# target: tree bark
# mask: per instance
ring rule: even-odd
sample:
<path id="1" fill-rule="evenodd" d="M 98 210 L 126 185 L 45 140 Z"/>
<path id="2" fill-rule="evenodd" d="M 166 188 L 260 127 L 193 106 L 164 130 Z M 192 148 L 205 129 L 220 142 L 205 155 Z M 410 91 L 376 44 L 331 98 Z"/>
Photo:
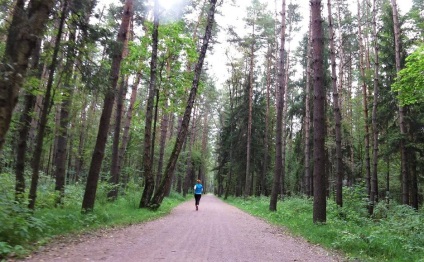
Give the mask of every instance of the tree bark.
<path id="1" fill-rule="evenodd" d="M 123 109 L 123 102 L 126 92 L 127 94 L 128 78 L 123 73 L 121 76 L 121 83 L 118 90 L 116 100 L 116 108 L 115 123 L 113 140 L 112 149 L 112 153 L 111 174 L 109 182 L 112 186 L 111 190 L 109 191 L 107 196 L 109 200 L 115 200 L 118 196 L 120 176 L 120 171 L 121 169 L 120 164 L 122 163 L 120 157 L 120 144 L 121 132 Z M 128 55 L 128 43 L 130 35 L 130 27 L 131 23 L 129 20 L 126 37 L 123 43 L 122 60 Z"/>
<path id="2" fill-rule="evenodd" d="M 268 167 L 269 145 L 269 126 L 270 104 L 270 96 L 271 78 L 271 74 L 272 52 L 272 48 L 268 46 L 267 62 L 266 81 L 266 101 L 265 124 L 264 145 L 263 162 L 263 166 L 262 173 L 259 178 L 259 183 L 258 196 L 263 195 L 261 194 L 267 195 L 266 186 L 266 179 L 268 171 Z"/>
<path id="3" fill-rule="evenodd" d="M 277 211 L 277 205 L 278 195 L 280 187 L 280 182 L 282 171 L 284 167 L 282 161 L 282 142 L 283 116 L 284 100 L 285 78 L 284 76 L 285 72 L 284 60 L 285 48 L 285 40 L 286 18 L 286 4 L 285 0 L 282 0 L 282 9 L 281 16 L 282 26 L 280 34 L 280 38 L 281 40 L 279 53 L 278 76 L 278 90 L 276 90 L 277 102 L 277 108 L 276 131 L 276 148 L 275 165 L 275 169 L 272 188 L 269 210 L 272 211 Z"/>
<path id="4" fill-rule="evenodd" d="M 366 83 L 366 79 L 365 68 L 367 68 L 367 64 L 364 60 L 364 56 L 369 57 L 365 53 L 361 23 L 360 2 L 358 1 L 358 26 L 359 48 L 359 57 L 361 80 L 363 100 L 364 123 L 365 135 L 364 133 L 365 147 L 365 166 L 366 174 L 365 174 L 367 190 L 368 195 L 370 195 L 371 183 L 371 169 L 370 148 L 370 134 L 368 122 L 369 117 L 368 100 L 368 87 Z"/>
<path id="5" fill-rule="evenodd" d="M 54 162 L 54 176 L 56 180 L 55 186 L 55 190 L 59 192 L 59 195 L 56 204 L 63 205 L 63 200 L 65 188 L 66 166 L 66 161 L 68 150 L 67 151 L 68 137 L 68 127 L 70 122 L 69 115 L 72 103 L 73 89 L 71 81 L 73 73 L 73 68 L 74 66 L 76 53 L 72 44 L 76 39 L 75 27 L 71 24 L 69 35 L 67 51 L 67 60 L 64 69 L 65 77 L 63 89 L 63 98 L 60 109 L 59 129 L 57 139 L 57 144 Z"/>
<path id="6" fill-rule="evenodd" d="M 379 95 L 379 47 L 378 38 L 377 23 L 378 5 L 377 0 L 373 0 L 373 23 L 374 45 L 374 83 L 373 81 L 374 88 L 374 92 L 373 107 L 372 116 L 373 138 L 373 167 L 371 177 L 371 184 L 369 200 L 369 215 L 373 214 L 375 204 L 378 200 L 378 169 L 377 171 L 378 163 L 378 135 L 379 133 L 377 121 L 377 115 Z"/>
<path id="7" fill-rule="evenodd" d="M 254 75 L 253 77 L 254 71 L 254 60 L 255 54 L 254 56 L 255 48 L 255 24 L 253 21 L 252 30 L 252 38 L 253 40 L 251 45 L 250 64 L 249 74 L 248 97 L 248 118 L 247 133 L 246 156 L 246 175 L 245 184 L 244 197 L 250 196 L 251 192 L 252 174 L 250 169 L 251 163 L 251 154 L 252 132 L 252 119 L 253 95 Z"/>
<path id="8" fill-rule="evenodd" d="M 142 74 L 138 73 L 136 79 L 132 85 L 131 92 L 130 100 L 123 126 L 123 132 L 122 139 L 119 150 L 119 162 L 118 169 L 119 167 L 118 173 L 121 173 L 123 162 L 124 164 L 124 158 L 129 140 L 130 136 L 130 128 L 135 104 L 137 96 L 137 91 L 139 83 L 141 80 L 141 75 Z M 127 181 L 123 182 L 126 183 Z"/>
<path id="9" fill-rule="evenodd" d="M 189 125 L 191 113 L 194 103 L 196 96 L 202 70 L 204 60 L 208 46 L 212 33 L 212 28 L 214 23 L 214 19 L 216 4 L 217 0 L 210 0 L 210 8 L 208 12 L 207 24 L 204 37 L 197 64 L 196 64 L 194 73 L 194 77 L 187 104 L 186 110 L 185 110 L 181 126 L 181 128 L 178 133 L 173 151 L 172 152 L 163 177 L 162 181 L 151 202 L 151 207 L 155 208 L 159 207 L 163 200 L 165 194 L 171 186 L 172 177 L 183 143 L 186 138 L 187 133 Z"/>
<path id="10" fill-rule="evenodd" d="M 336 181 L 336 204 L 342 208 L 343 203 L 342 192 L 343 183 L 342 160 L 341 121 L 341 117 L 338 88 L 337 85 L 336 60 L 335 33 L 334 34 L 331 4 L 331 0 L 327 0 L 327 5 L 329 26 L 330 42 L 331 70 L 332 77 L 333 99 L 333 109 L 335 121 L 335 127 L 336 149 L 336 161 L 335 165 Z M 340 60 L 342 64 L 343 59 L 341 56 Z M 342 83 L 342 78 L 338 80 Z M 342 49 L 342 46 L 339 47 Z"/>
<path id="11" fill-rule="evenodd" d="M 152 149 L 152 128 L 153 114 L 154 98 L 156 90 L 157 61 L 158 43 L 159 12 L 159 4 L 157 0 L 155 0 L 154 5 L 154 19 L 152 37 L 152 55 L 150 65 L 150 78 L 149 91 L 146 108 L 145 125 L 144 145 L 143 164 L 143 169 L 145 181 L 145 185 L 142 196 L 140 202 L 139 207 L 142 208 L 148 207 L 150 201 L 153 194 L 155 185 L 154 180 L 153 172 L 152 170 L 153 166 Z"/>
<path id="12" fill-rule="evenodd" d="M 44 135 L 47 124 L 48 119 L 48 115 L 50 111 L 52 103 L 52 96 L 51 91 L 53 87 L 53 83 L 55 71 L 57 67 L 58 59 L 63 29 L 67 14 L 67 1 L 65 1 L 62 8 L 61 16 L 55 42 L 55 47 L 53 52 L 52 61 L 49 68 L 49 76 L 46 88 L 46 91 L 43 103 L 43 106 L 40 118 L 40 124 L 36 139 L 36 143 L 32 163 L 32 176 L 30 189 L 29 194 L 29 202 L 28 207 L 33 210 L 35 206 L 36 201 L 39 176 L 43 146 Z"/>
<path id="13" fill-rule="evenodd" d="M 310 123 L 311 114 L 310 107 L 310 103 L 311 71 L 312 49 L 312 21 L 311 12 L 310 10 L 308 37 L 307 51 L 306 66 L 306 81 L 305 86 L 306 84 L 305 93 L 305 119 L 304 123 L 305 127 L 305 138 L 304 159 L 305 157 L 304 164 L 305 168 L 304 172 L 305 180 L 305 192 L 307 196 L 312 196 L 313 189 L 312 185 L 313 185 L 312 177 L 310 167 L 310 130 L 311 132 Z"/>
<path id="14" fill-rule="evenodd" d="M 43 1 L 31 0 L 26 6 L 26 1 L 22 0 L 17 0 L 13 13 L 13 17 L 12 22 L 9 28 L 5 52 L 2 58 L 0 69 L 0 150 L 3 147 L 5 136 L 9 128 L 13 110 L 17 102 L 20 88 L 24 81 L 29 62 L 29 58 L 39 38 L 42 38 L 45 26 L 55 2 L 54 0 L 47 0 Z"/>
<path id="15" fill-rule="evenodd" d="M 30 125 L 33 119 L 32 114 L 36 100 L 36 96 L 30 92 L 26 92 L 24 102 L 24 108 L 20 120 L 19 135 L 17 149 L 16 166 L 15 170 L 16 174 L 15 193 L 15 201 L 22 202 L 24 196 L 23 195 L 25 192 L 25 178 L 24 174 L 26 161 L 25 162 L 26 154 L 28 149 L 28 145 L 27 140 L 29 135 Z M 31 67 L 36 72 L 36 78 L 41 78 L 42 71 L 39 67 L 40 54 L 41 46 L 41 39 L 39 39 L 36 44 L 36 46 L 33 51 Z"/>
<path id="16" fill-rule="evenodd" d="M 313 85 L 314 91 L 314 166 L 313 170 L 314 184 L 313 223 L 326 223 L 326 170 L 325 137 L 326 132 L 325 121 L 325 89 L 324 85 L 323 48 L 324 39 L 323 34 L 321 12 L 321 0 L 312 0 L 310 1 L 312 13 L 312 33 L 313 55 L 313 75 L 314 81 Z"/>
<path id="17" fill-rule="evenodd" d="M 409 178 L 408 171 L 407 150 L 406 146 L 407 130 L 405 119 L 405 107 L 400 105 L 398 110 L 399 116 L 399 122 L 401 137 L 400 147 L 401 161 L 401 166 L 402 188 L 402 204 L 409 205 L 410 203 Z M 396 72 L 398 73 L 401 69 L 400 43 L 400 27 L 399 23 L 397 5 L 396 0 L 391 0 L 393 15 L 394 32 L 395 42 L 395 46 Z"/>
<path id="18" fill-rule="evenodd" d="M 117 199 L 119 190 L 120 170 L 120 163 L 119 153 L 121 133 L 121 127 L 123 106 L 123 102 L 124 96 L 126 92 L 127 83 L 128 81 L 124 75 L 121 75 L 121 80 L 120 86 L 117 93 L 116 102 L 116 110 L 114 131 L 113 136 L 112 153 L 112 157 L 110 175 L 109 184 L 111 185 L 111 189 L 108 193 L 107 196 L 109 200 L 113 201 Z M 127 40 L 125 44 L 127 46 Z"/>
<path id="19" fill-rule="evenodd" d="M 115 49 L 112 60 L 112 64 L 109 77 L 110 81 L 110 88 L 108 89 L 104 99 L 104 103 L 99 125 L 98 133 L 95 146 L 92 157 L 85 190 L 82 206 L 82 212 L 84 213 L 92 211 L 94 207 L 96 191 L 97 191 L 97 186 L 106 145 L 115 95 L 115 93 L 119 76 L 121 62 L 123 57 L 124 43 L 127 37 L 128 26 L 133 14 L 133 0 L 126 0 L 123 12 L 122 20 L 117 37 L 117 41 L 120 45 L 120 47 Z"/>

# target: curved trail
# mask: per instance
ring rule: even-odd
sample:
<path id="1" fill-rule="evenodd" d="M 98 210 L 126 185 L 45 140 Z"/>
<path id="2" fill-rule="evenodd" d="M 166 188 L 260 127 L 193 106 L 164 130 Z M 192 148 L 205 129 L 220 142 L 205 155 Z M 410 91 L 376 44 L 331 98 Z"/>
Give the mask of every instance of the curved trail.
<path id="1" fill-rule="evenodd" d="M 213 195 L 203 195 L 199 207 L 199 211 L 195 211 L 194 200 L 185 202 L 174 209 L 170 215 L 157 220 L 112 231 L 97 237 L 92 235 L 77 243 L 55 244 L 43 251 L 33 255 L 24 261 L 166 261 L 196 262 L 205 261 L 298 261 L 343 261 L 338 257 L 329 253 L 322 248 L 312 245 L 301 239 L 288 236 L 281 230 L 236 208 L 225 203 Z"/>

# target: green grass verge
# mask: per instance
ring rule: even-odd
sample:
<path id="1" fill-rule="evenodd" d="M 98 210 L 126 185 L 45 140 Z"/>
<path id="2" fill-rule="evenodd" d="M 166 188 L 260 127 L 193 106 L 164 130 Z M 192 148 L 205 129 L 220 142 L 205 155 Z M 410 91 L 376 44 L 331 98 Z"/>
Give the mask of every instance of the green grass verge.
<path id="1" fill-rule="evenodd" d="M 82 186 L 67 186 L 63 207 L 58 208 L 54 207 L 55 196 L 51 188 L 40 188 L 38 198 L 38 204 L 33 214 L 27 209 L 25 204 L 17 204 L 14 200 L 13 191 L 4 191 L 0 196 L 0 259 L 13 256 L 22 257 L 40 246 L 53 241 L 55 237 L 89 232 L 101 229 L 131 225 L 148 221 L 167 215 L 174 207 L 189 199 L 173 192 L 169 197 L 165 198 L 158 210 L 142 209 L 138 208 L 141 195 L 135 184 L 115 201 L 111 202 L 105 197 L 109 189 L 107 185 L 99 184 L 94 210 L 86 214 L 81 214 L 81 203 L 83 192 Z M 10 180 L 0 179 L 9 184 Z M 14 188 L 10 186 L 6 188 Z"/>
<path id="2" fill-rule="evenodd" d="M 278 202 L 276 213 L 269 211 L 270 198 L 265 197 L 244 199 L 240 198 L 227 198 L 227 202 L 253 215 L 261 218 L 275 225 L 287 228 L 293 235 L 302 237 L 312 243 L 321 245 L 325 248 L 335 250 L 343 255 L 347 260 L 364 261 L 410 261 L 424 262 L 424 229 L 423 220 L 424 216 L 422 211 L 418 212 L 408 207 L 396 205 L 386 207 L 383 203 L 376 207 L 375 216 L 371 218 L 367 217 L 365 205 L 360 206 L 359 202 L 345 201 L 345 206 L 340 208 L 332 201 L 328 201 L 327 208 L 327 223 L 318 225 L 312 222 L 312 200 L 304 198 L 289 198 Z"/>

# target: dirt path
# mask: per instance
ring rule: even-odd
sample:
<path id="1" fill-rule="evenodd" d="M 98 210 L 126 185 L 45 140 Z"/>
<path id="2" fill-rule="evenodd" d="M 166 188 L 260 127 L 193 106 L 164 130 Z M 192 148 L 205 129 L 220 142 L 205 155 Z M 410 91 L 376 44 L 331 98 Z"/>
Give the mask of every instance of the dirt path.
<path id="1" fill-rule="evenodd" d="M 254 262 L 287 261 L 341 261 L 341 259 L 316 246 L 309 244 L 303 240 L 288 236 L 281 230 L 247 214 L 211 195 L 203 195 L 200 203 L 199 211 L 195 211 L 194 200 L 183 203 L 174 209 L 170 215 L 154 221 L 117 230 L 113 230 L 83 237 L 76 241 L 70 241 L 53 245 L 25 260 L 26 261 L 155 261 L 197 261 L 250 261 Z"/>

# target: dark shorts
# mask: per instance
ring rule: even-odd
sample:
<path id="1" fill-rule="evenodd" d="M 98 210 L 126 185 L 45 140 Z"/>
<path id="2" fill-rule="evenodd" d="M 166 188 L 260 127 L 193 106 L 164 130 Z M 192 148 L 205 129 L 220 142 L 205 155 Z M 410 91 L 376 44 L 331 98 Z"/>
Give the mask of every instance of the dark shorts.
<path id="1" fill-rule="evenodd" d="M 199 205 L 199 203 L 201 198 L 201 194 L 194 194 L 195 200 L 195 205 Z"/>

